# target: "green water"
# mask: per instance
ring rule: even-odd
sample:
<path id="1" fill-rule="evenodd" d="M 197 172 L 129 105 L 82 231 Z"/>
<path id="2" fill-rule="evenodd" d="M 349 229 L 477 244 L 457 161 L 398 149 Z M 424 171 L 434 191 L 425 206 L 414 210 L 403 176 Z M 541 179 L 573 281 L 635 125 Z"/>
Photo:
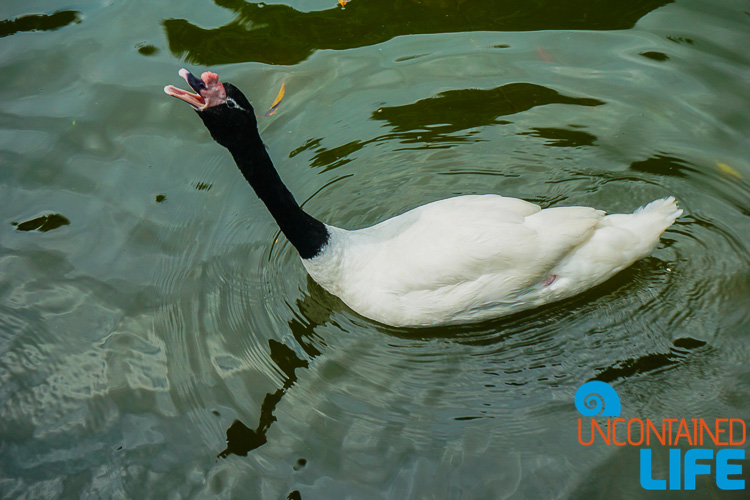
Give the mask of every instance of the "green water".
<path id="1" fill-rule="evenodd" d="M 353 0 L 342 9 L 335 0 L 256 4 L 236 0 L 39 2 L 3 0 L 0 15 L 0 64 L 4 81 L 0 95 L 0 498 L 393 498 L 661 498 L 639 487 L 639 448 L 578 444 L 574 394 L 582 383 L 594 379 L 610 382 L 621 397 L 623 418 L 750 418 L 750 93 L 750 6 L 746 1 L 573 1 Z M 685 212 L 653 253 L 610 281 L 571 300 L 489 323 L 446 329 L 392 329 L 361 318 L 310 280 L 290 246 L 222 148 L 215 144 L 189 107 L 163 94 L 164 84 L 184 85 L 176 71 L 183 66 L 197 73 L 208 68 L 243 90 L 260 114 L 271 106 L 283 82 L 287 91 L 275 115 L 258 118 L 261 133 L 282 177 L 311 214 L 338 227 L 360 228 L 430 201 L 460 194 L 497 193 L 549 206 L 589 205 L 612 212 L 630 211 L 653 199 L 674 194 Z M 711 475 L 698 477 L 697 490 L 674 498 L 747 498 L 747 491 L 722 492 Z M 667 447 L 657 447 L 654 474 L 666 477 Z M 744 460 L 743 477 L 750 481 L 750 461 Z"/>

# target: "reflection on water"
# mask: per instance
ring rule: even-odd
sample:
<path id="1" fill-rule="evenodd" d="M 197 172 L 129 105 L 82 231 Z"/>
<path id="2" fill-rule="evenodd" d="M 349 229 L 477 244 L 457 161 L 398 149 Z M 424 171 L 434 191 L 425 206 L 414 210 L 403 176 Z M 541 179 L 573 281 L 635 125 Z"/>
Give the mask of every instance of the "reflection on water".
<path id="1" fill-rule="evenodd" d="M 266 434 L 272 424 L 276 419 L 273 412 L 283 396 L 292 386 L 297 379 L 295 369 L 308 367 L 307 362 L 297 357 L 293 350 L 273 339 L 269 339 L 270 357 L 287 377 L 282 387 L 274 392 L 266 395 L 261 405 L 259 422 L 257 428 L 253 431 L 236 419 L 226 432 L 227 442 L 227 448 L 217 456 L 225 458 L 230 454 L 246 456 L 248 452 L 262 445 L 267 442 Z"/>
<path id="2" fill-rule="evenodd" d="M 370 115 L 373 120 L 385 121 L 393 131 L 365 140 L 357 140 L 329 149 L 321 145 L 322 138 L 308 139 L 306 143 L 289 154 L 290 159 L 306 150 L 315 151 L 310 163 L 314 167 L 324 167 L 323 171 L 335 169 L 351 162 L 353 154 L 374 143 L 397 141 L 403 144 L 419 144 L 418 148 L 429 149 L 447 148 L 461 143 L 481 140 L 478 136 L 478 128 L 498 124 L 509 123 L 498 118 L 523 112 L 538 106 L 561 104 L 595 107 L 606 104 L 598 99 L 565 96 L 551 89 L 538 85 L 522 83 L 514 83 L 487 90 L 473 89 L 452 90 L 412 103 L 399 106 L 382 106 Z M 550 145 L 572 147 L 594 144 L 595 136 L 582 131 L 547 128 L 537 128 L 527 134 L 554 139 Z"/>
<path id="3" fill-rule="evenodd" d="M 69 225 L 70 221 L 64 216 L 60 214 L 50 214 L 42 216 L 30 220 L 19 223 L 16 222 L 10 223 L 16 227 L 16 229 L 20 231 L 28 231 L 37 230 L 41 232 L 46 232 L 60 227 L 65 225 Z"/>
<path id="4" fill-rule="evenodd" d="M 42 14 L 34 15 L 26 15 L 10 20 L 4 20 L 0 21 L 0 38 L 20 32 L 37 31 L 49 31 L 56 30 L 69 25 L 81 22 L 81 13 L 77 11 L 69 11 L 59 11 L 49 15 Z"/>
<path id="5" fill-rule="evenodd" d="M 589 133 L 578 130 L 570 130 L 555 128 L 537 127 L 539 128 L 533 128 L 528 132 L 522 134 L 549 139 L 546 144 L 553 147 L 573 147 L 590 146 L 594 144 L 597 137 Z M 576 127 L 572 125 L 570 127 Z"/>
<path id="6" fill-rule="evenodd" d="M 392 137 L 408 142 L 418 141 L 428 143 L 447 139 L 447 135 L 463 130 L 497 124 L 498 118 L 527 111 L 535 107 L 556 104 L 563 104 L 596 107 L 606 103 L 596 99 L 565 96 L 551 89 L 539 85 L 523 83 L 514 83 L 487 90 L 467 89 L 447 91 L 426 99 L 406 105 L 380 108 L 372 115 L 374 120 L 386 120 L 396 133 Z M 450 136 L 450 140 L 460 140 L 454 136 Z"/>
<path id="7" fill-rule="evenodd" d="M 686 176 L 689 171 L 694 170 L 682 159 L 662 154 L 660 154 L 642 161 L 635 162 L 630 165 L 630 168 L 636 171 L 661 176 L 675 176 L 682 177 Z"/>
<path id="8" fill-rule="evenodd" d="M 371 2 L 350 2 L 344 9 L 337 7 L 305 13 L 287 5 L 246 2 L 242 0 L 215 0 L 216 4 L 237 13 L 233 21 L 219 28 L 206 29 L 183 19 L 168 19 L 163 22 L 171 52 L 194 64 L 212 65 L 254 61 L 270 64 L 298 64 L 317 50 L 331 49 L 341 50 L 378 44 L 399 36 L 439 33 L 454 33 L 478 31 L 571 30 L 613 30 L 630 28 L 646 13 L 672 2 L 657 0 L 635 0 L 624 5 L 601 0 L 584 4 L 575 1 L 541 2 L 531 3 L 519 0 L 502 0 L 474 2 L 464 0 L 426 1 L 381 0 L 375 4 Z"/>
<path id="9" fill-rule="evenodd" d="M 613 383 L 622 378 L 631 377 L 641 374 L 664 370 L 686 361 L 691 353 L 706 345 L 706 342 L 697 339 L 687 338 L 679 338 L 674 340 L 669 353 L 659 353 L 647 354 L 635 359 L 630 359 L 622 361 L 618 361 L 615 365 L 600 371 L 592 380 L 597 380 L 609 383 Z"/>
<path id="10" fill-rule="evenodd" d="M 243 2 L 84 2 L 75 13 L 59 2 L 39 11 L 20 0 L 6 0 L 1 65 L 7 81 L 0 99 L 0 476 L 2 498 L 574 498 L 605 497 L 652 498 L 639 487 L 638 450 L 577 445 L 574 393 L 584 381 L 601 380 L 614 384 L 627 415 L 642 418 L 748 418 L 750 344 L 748 340 L 750 285 L 748 105 L 747 6 L 738 0 L 657 2 L 351 1 L 343 9 L 330 1 L 306 0 L 265 5 Z M 358 316 L 313 282 L 226 152 L 212 141 L 193 112 L 166 99 L 161 89 L 184 63 L 244 63 L 210 68 L 239 86 L 263 112 L 285 82 L 285 99 L 274 115 L 258 117 L 262 135 L 284 181 L 313 215 L 347 229 L 367 226 L 427 202 L 459 194 L 500 193 L 548 206 L 587 205 L 619 213 L 672 193 L 685 211 L 652 254 L 599 286 L 563 302 L 486 323 L 427 329 L 392 329 Z M 692 498 L 711 496 L 713 478 L 707 475 Z"/>

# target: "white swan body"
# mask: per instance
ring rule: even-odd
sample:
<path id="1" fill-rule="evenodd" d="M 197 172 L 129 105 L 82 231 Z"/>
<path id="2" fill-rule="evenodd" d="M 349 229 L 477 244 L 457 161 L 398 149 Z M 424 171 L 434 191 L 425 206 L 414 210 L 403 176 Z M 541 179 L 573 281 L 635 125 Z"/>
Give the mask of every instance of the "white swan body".
<path id="1" fill-rule="evenodd" d="M 606 215 L 603 211 L 585 207 L 541 208 L 523 200 L 495 195 L 457 196 L 428 204 L 367 228 L 350 231 L 326 225 L 330 239 L 317 256 L 302 261 L 312 279 L 361 315 L 391 326 L 428 326 L 479 321 L 527 309 L 575 295 L 602 282 L 651 252 L 657 244 L 661 234 L 681 213 L 672 197 L 655 201 L 631 214 Z"/>

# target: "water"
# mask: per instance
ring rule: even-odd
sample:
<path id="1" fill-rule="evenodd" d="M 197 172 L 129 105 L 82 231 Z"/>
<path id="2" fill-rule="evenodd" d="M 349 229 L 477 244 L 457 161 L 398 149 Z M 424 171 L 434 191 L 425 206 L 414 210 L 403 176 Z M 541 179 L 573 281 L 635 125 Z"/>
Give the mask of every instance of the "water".
<path id="1" fill-rule="evenodd" d="M 648 498 L 638 484 L 638 448 L 578 445 L 574 393 L 583 382 L 596 378 L 612 383 L 621 397 L 624 418 L 749 418 L 750 175 L 749 8 L 742 1 L 576 2 L 351 1 L 343 10 L 333 1 L 300 1 L 278 6 L 237 2 L 27 2 L 3 0 L 0 63 L 5 80 L 0 100 L 0 490 L 2 498 Z M 175 72 L 184 65 L 196 72 L 208 68 L 241 88 L 263 114 L 285 82 L 286 94 L 274 115 L 259 119 L 261 133 L 285 182 L 313 215 L 338 227 L 360 228 L 430 201 L 458 194 L 499 193 L 550 206 L 584 204 L 614 212 L 629 211 L 659 196 L 675 195 L 686 213 L 665 234 L 657 250 L 608 282 L 574 299 L 486 324 L 430 330 L 391 329 L 359 317 L 309 279 L 290 246 L 221 148 L 213 142 L 193 112 L 161 91 L 165 84 L 183 85 Z M 744 498 L 745 492 L 721 492 L 709 476 L 700 476 L 693 498 Z"/>

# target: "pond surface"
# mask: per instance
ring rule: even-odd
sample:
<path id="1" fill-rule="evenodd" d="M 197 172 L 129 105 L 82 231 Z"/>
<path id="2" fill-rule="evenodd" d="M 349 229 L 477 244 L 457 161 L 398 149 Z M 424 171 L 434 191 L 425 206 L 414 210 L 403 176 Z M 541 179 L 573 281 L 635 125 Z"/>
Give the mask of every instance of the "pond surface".
<path id="1" fill-rule="evenodd" d="M 5 82 L 0 98 L 0 492 L 2 498 L 353 498 L 650 498 L 640 485 L 638 446 L 579 445 L 574 395 L 581 384 L 594 379 L 611 383 L 621 398 L 623 418 L 750 418 L 750 4 L 741 0 L 613 1 L 353 0 L 342 8 L 335 0 L 258 4 L 241 1 L 2 1 L 0 63 Z M 165 84 L 184 85 L 176 72 L 183 65 L 196 73 L 209 68 L 244 91 L 260 114 L 270 108 L 283 83 L 287 92 L 273 115 L 258 117 L 262 135 L 284 181 L 312 215 L 341 228 L 361 228 L 430 201 L 461 194 L 500 193 L 548 206 L 587 205 L 613 212 L 629 212 L 653 199 L 674 194 L 685 213 L 664 235 L 655 253 L 575 299 L 484 324 L 431 330 L 389 328 L 360 317 L 309 279 L 293 250 L 234 166 L 188 107 L 162 93 Z M 700 477 L 693 498 L 746 498 L 746 492 L 719 491 L 710 475 Z M 666 447 L 656 451 L 654 475 L 666 475 Z"/>

